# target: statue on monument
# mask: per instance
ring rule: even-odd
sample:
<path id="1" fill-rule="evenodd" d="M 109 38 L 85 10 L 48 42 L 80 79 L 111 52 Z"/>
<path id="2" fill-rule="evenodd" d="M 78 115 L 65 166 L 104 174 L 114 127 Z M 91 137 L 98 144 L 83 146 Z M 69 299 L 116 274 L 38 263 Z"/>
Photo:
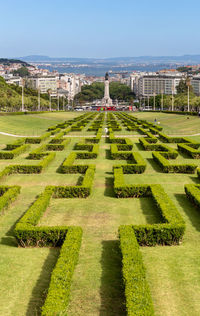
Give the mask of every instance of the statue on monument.
<path id="1" fill-rule="evenodd" d="M 105 75 L 104 90 L 104 98 L 102 100 L 102 105 L 105 106 L 112 106 L 112 99 L 110 98 L 109 91 L 109 75 L 107 71 Z"/>

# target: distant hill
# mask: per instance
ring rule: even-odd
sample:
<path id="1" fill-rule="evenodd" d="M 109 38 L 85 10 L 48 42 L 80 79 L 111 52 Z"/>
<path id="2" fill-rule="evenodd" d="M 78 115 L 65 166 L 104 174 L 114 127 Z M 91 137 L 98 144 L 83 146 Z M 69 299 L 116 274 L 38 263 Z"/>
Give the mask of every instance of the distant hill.
<path id="1" fill-rule="evenodd" d="M 124 57 L 102 58 L 82 58 L 60 57 L 52 57 L 41 55 L 33 55 L 29 56 L 19 57 L 18 59 L 28 62 L 48 62 L 52 63 L 56 62 L 75 63 L 97 64 L 98 63 L 102 64 L 107 63 L 117 64 L 126 63 L 132 63 L 136 64 L 141 63 L 148 63 L 161 64 L 165 63 L 165 64 L 169 63 L 169 64 L 173 63 L 192 64 L 200 63 L 200 55 L 194 55 L 172 56 L 146 56 L 128 57 Z"/>
<path id="2" fill-rule="evenodd" d="M 0 64 L 8 65 L 11 64 L 15 63 L 19 63 L 24 66 L 28 66 L 29 64 L 25 61 L 18 59 L 12 59 L 4 58 L 0 58 Z"/>

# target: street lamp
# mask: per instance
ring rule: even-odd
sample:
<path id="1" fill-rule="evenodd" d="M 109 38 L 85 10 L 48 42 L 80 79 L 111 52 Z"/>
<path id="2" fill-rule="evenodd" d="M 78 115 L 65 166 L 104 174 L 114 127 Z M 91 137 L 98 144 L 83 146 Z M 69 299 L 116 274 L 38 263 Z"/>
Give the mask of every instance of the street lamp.
<path id="1" fill-rule="evenodd" d="M 50 89 L 48 90 L 49 96 L 49 110 L 51 111 L 52 110 L 51 107 L 51 94 L 52 90 Z"/>
<path id="2" fill-rule="evenodd" d="M 164 91 L 165 90 L 161 89 L 161 109 L 163 112 L 163 102 L 164 104 L 163 100 L 164 102 L 163 98 L 163 95 Z"/>
<path id="3" fill-rule="evenodd" d="M 171 87 L 172 93 L 172 111 L 174 111 L 174 86 L 172 84 L 172 89 Z"/>
<path id="4" fill-rule="evenodd" d="M 154 112 L 155 110 L 155 95 L 156 97 L 155 90 L 153 94 L 154 100 Z"/>
<path id="5" fill-rule="evenodd" d="M 38 87 L 38 111 L 40 111 L 40 87 Z"/>
<path id="6" fill-rule="evenodd" d="M 188 88 L 188 113 L 190 110 L 190 93 L 189 95 L 190 91 L 190 81 L 188 78 L 186 81 L 186 84 Z"/>
<path id="7" fill-rule="evenodd" d="M 59 112 L 59 93 L 57 96 L 57 109 Z"/>
<path id="8" fill-rule="evenodd" d="M 23 78 L 22 80 L 22 108 L 21 109 L 23 113 L 24 110 L 24 85 L 25 83 Z"/>

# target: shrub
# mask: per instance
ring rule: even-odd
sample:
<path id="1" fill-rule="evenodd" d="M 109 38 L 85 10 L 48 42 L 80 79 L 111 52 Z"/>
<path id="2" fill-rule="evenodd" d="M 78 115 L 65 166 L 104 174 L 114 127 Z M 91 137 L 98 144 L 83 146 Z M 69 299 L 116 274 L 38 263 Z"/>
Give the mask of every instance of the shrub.
<path id="1" fill-rule="evenodd" d="M 24 145 L 19 146 L 14 149 L 13 149 L 10 151 L 0 151 L 0 159 L 12 159 L 24 152 L 28 150 L 30 147 L 30 145 L 28 145 L 24 144 Z"/>
<path id="2" fill-rule="evenodd" d="M 168 173 L 187 173 L 191 174 L 195 173 L 195 171 L 197 167 L 197 165 L 191 164 L 170 164 L 170 163 L 165 157 L 165 153 L 161 152 L 153 152 L 152 155 L 154 160 L 161 168 L 163 172 Z"/>
<path id="3" fill-rule="evenodd" d="M 200 150 L 198 150 L 190 146 L 190 144 L 177 144 L 178 149 L 179 151 L 187 154 L 193 158 L 194 159 L 200 159 Z"/>
<path id="4" fill-rule="evenodd" d="M 49 151 L 60 151 L 64 150 L 69 143 L 70 143 L 71 139 L 69 138 L 67 139 L 62 139 L 62 142 L 61 143 L 57 142 L 59 143 L 51 143 L 46 145 L 46 150 Z"/>
<path id="5" fill-rule="evenodd" d="M 8 207 L 9 204 L 16 199 L 17 196 L 20 192 L 20 186 L 0 186 L 0 213 L 2 213 L 3 209 L 7 207 Z"/>
<path id="6" fill-rule="evenodd" d="M 127 164 L 115 166 L 115 167 L 122 168 L 124 174 L 129 174 L 138 173 L 136 174 L 143 173 L 145 171 L 146 167 L 146 163 L 142 157 L 138 152 L 132 152 L 129 158 L 129 163 Z"/>
<path id="7" fill-rule="evenodd" d="M 145 269 L 142 258 L 136 238 L 133 230 L 131 226 L 119 226 L 119 233 L 120 245 L 122 256 L 122 269 L 123 281 L 125 290 L 126 308 L 127 314 L 128 316 L 143 315 L 154 315 L 154 310 L 149 287 L 147 282 L 145 273 Z"/>

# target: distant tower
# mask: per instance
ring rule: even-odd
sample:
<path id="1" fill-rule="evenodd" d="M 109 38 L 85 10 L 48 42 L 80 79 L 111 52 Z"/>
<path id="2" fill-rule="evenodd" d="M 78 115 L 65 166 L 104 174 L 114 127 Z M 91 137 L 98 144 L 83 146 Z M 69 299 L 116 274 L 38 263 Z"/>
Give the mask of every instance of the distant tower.
<path id="1" fill-rule="evenodd" d="M 105 82 L 104 94 L 104 98 L 102 100 L 102 105 L 105 106 L 112 106 L 112 99 L 110 98 L 109 91 L 109 76 L 107 72 L 105 75 L 105 80 L 104 84 Z"/>

